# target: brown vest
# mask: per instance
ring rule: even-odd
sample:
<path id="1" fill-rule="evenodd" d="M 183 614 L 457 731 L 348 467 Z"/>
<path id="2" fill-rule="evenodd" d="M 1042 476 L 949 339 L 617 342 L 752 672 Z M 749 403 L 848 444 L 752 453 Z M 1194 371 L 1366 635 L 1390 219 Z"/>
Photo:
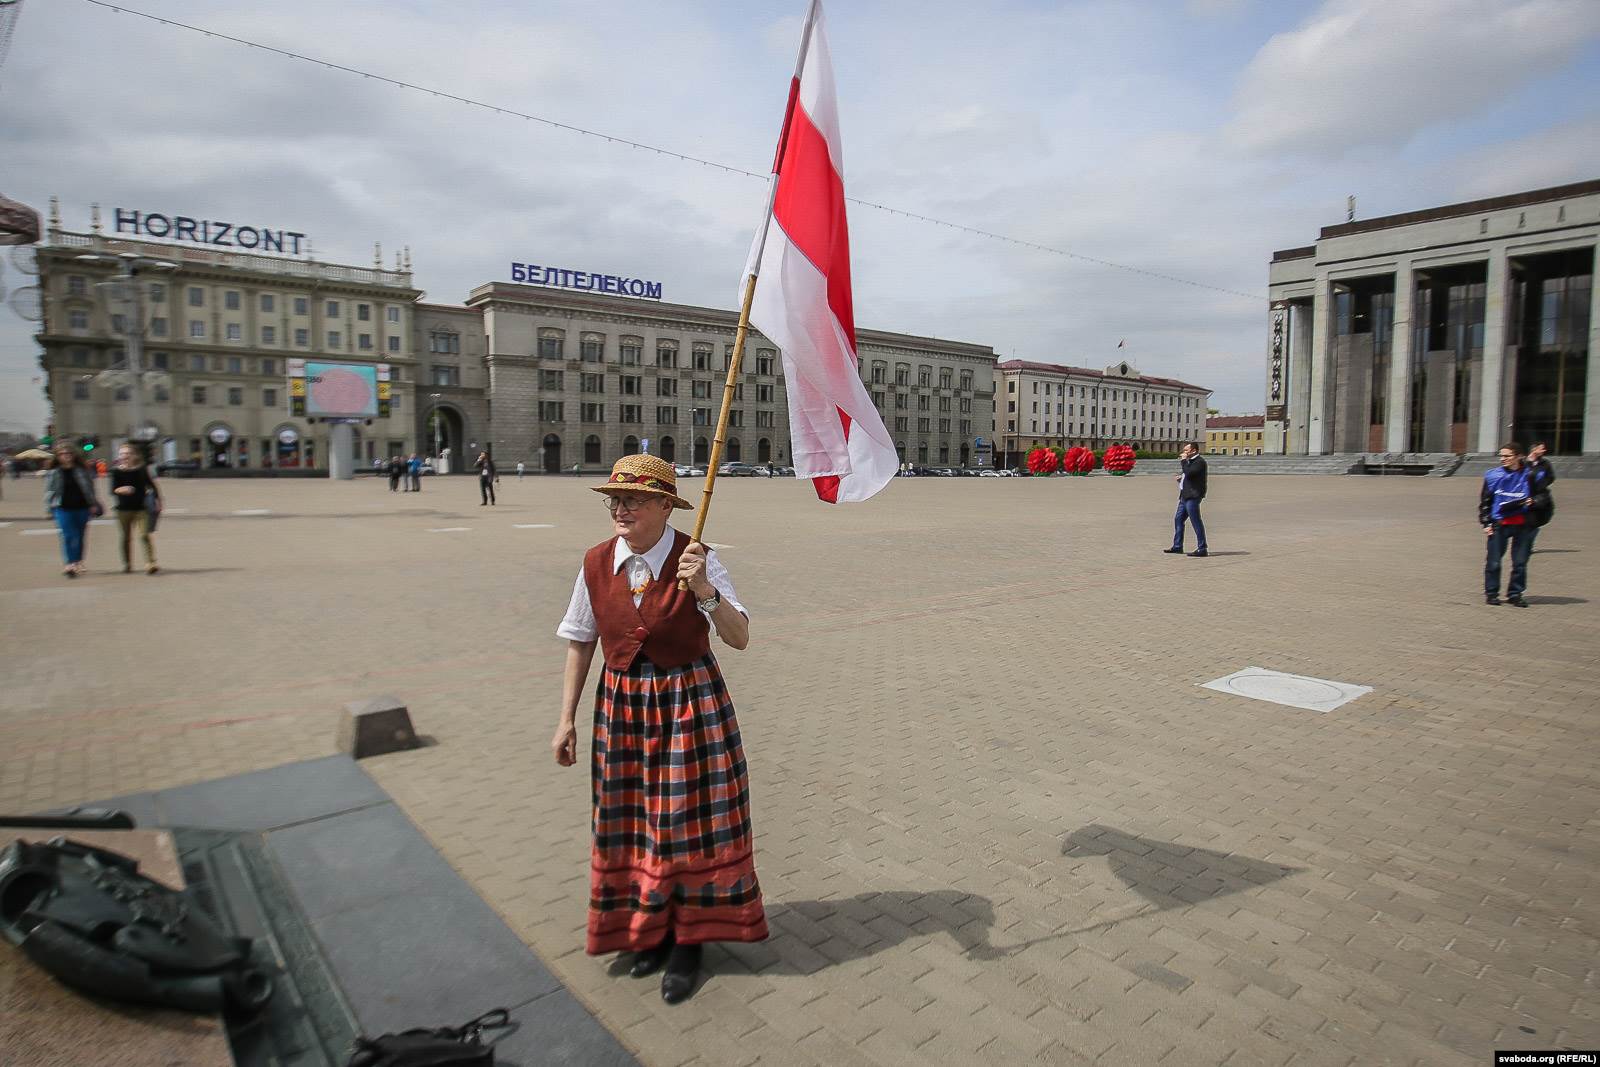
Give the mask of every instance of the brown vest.
<path id="1" fill-rule="evenodd" d="M 692 591 L 679 590 L 676 578 L 680 556 L 691 540 L 687 534 L 675 530 L 673 543 L 659 576 L 646 587 L 639 605 L 635 607 L 625 568 L 614 568 L 616 537 L 591 548 L 585 555 L 583 570 L 606 664 L 614 670 L 626 670 L 641 652 L 659 668 L 671 669 L 685 666 L 710 653 L 709 630 Z"/>

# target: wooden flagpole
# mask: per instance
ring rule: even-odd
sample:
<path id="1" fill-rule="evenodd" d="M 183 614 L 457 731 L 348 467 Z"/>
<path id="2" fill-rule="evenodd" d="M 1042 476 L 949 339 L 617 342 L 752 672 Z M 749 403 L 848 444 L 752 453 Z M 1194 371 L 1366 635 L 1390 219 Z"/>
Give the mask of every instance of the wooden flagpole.
<path id="1" fill-rule="evenodd" d="M 734 347 L 729 363 L 720 413 L 707 467 L 705 482 L 692 540 L 701 543 L 725 442 L 732 401 L 734 397 L 748 333 L 750 315 L 761 262 L 772 219 L 778 182 L 778 175 L 794 109 L 798 104 L 798 84 L 802 74 L 819 0 L 811 0 L 803 31 L 794 78 L 778 146 L 758 243 L 746 280 Z M 681 579 L 678 584 L 680 590 L 687 588 L 687 583 Z"/>

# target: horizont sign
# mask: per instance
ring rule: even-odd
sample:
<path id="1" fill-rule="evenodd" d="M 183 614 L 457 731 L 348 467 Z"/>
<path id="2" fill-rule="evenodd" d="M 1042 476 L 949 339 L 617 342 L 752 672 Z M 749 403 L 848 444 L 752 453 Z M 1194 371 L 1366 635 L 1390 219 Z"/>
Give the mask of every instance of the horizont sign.
<path id="1" fill-rule="evenodd" d="M 511 267 L 512 281 L 580 290 L 658 299 L 662 298 L 662 283 L 626 277 L 531 264 L 512 262 Z"/>
<path id="2" fill-rule="evenodd" d="M 132 211 L 118 207 L 114 209 L 114 231 L 159 239 L 173 239 L 215 246 L 301 254 L 301 242 L 307 235 L 299 232 L 250 226 L 178 215 Z"/>

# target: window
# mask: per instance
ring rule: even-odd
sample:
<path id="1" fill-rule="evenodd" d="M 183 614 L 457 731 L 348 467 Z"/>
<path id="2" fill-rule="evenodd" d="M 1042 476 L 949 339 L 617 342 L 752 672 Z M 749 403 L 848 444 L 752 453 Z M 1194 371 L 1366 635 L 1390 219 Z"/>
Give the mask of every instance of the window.
<path id="1" fill-rule="evenodd" d="M 205 386 L 194 386 L 191 390 L 191 403 L 195 405 L 205 405 L 207 402 L 207 391 Z"/>
<path id="2" fill-rule="evenodd" d="M 603 394 L 605 390 L 605 374 L 597 372 L 588 372 L 581 375 L 580 388 L 583 393 Z"/>
<path id="3" fill-rule="evenodd" d="M 938 409 L 939 411 L 948 413 L 951 409 L 951 401 L 949 397 L 940 397 Z M 1058 404 L 1058 411 L 1060 407 Z"/>
<path id="4" fill-rule="evenodd" d="M 622 337 L 619 350 L 620 361 L 623 365 L 638 366 L 642 361 L 642 339 L 635 337 Z"/>
<path id="5" fill-rule="evenodd" d="M 203 320 L 190 320 L 189 325 L 189 336 L 192 338 L 204 338 L 206 334 L 205 324 Z"/>
<path id="6" fill-rule="evenodd" d="M 460 340 L 458 334 L 445 332 L 432 332 L 429 336 L 429 351 L 438 354 L 460 354 Z"/>
<path id="7" fill-rule="evenodd" d="M 973 372 L 970 370 L 963 370 L 960 374 L 960 389 L 964 390 L 971 390 L 973 387 Z"/>
<path id="8" fill-rule="evenodd" d="M 430 367 L 430 384 L 434 386 L 460 386 L 460 372 L 459 367 L 434 365 Z"/>
<path id="9" fill-rule="evenodd" d="M 897 364 L 895 374 L 895 385 L 903 387 L 909 385 L 910 369 L 909 364 Z"/>
<path id="10" fill-rule="evenodd" d="M 678 395 L 678 381 L 673 378 L 662 377 L 657 379 L 657 396 L 670 397 Z"/>
<path id="11" fill-rule="evenodd" d="M 769 410 L 757 410 L 756 414 L 756 427 L 769 428 L 774 425 L 773 412 Z"/>
<path id="12" fill-rule="evenodd" d="M 275 309 L 275 298 L 273 294 L 267 293 L 260 296 L 260 311 L 264 313 L 272 313 Z"/>
<path id="13" fill-rule="evenodd" d="M 239 292 L 235 290 L 230 290 L 225 292 L 225 310 L 239 310 L 241 306 L 241 297 Z"/>
<path id="14" fill-rule="evenodd" d="M 231 373 L 238 374 L 243 372 L 243 363 L 241 357 L 229 357 L 227 361 L 227 370 Z"/>
<path id="15" fill-rule="evenodd" d="M 711 411 L 707 408 L 695 407 L 692 414 L 693 424 L 697 426 L 706 426 L 711 425 Z"/>
<path id="16" fill-rule="evenodd" d="M 163 385 L 154 385 L 152 391 L 153 399 L 156 404 L 164 404 L 170 402 L 170 393 L 167 387 Z"/>
<path id="17" fill-rule="evenodd" d="M 586 423 L 604 423 L 604 403 L 583 403 L 581 407 L 581 420 Z"/>
<path id="18" fill-rule="evenodd" d="M 73 310 L 69 312 L 69 327 L 74 330 L 87 330 L 89 326 L 89 319 L 88 312 L 83 310 Z"/>
<path id="19" fill-rule="evenodd" d="M 391 398 L 390 403 L 391 412 L 397 412 L 401 406 L 402 396 L 398 393 L 394 393 Z"/>
<path id="20" fill-rule="evenodd" d="M 676 407 L 659 406 L 656 409 L 656 422 L 669 425 L 677 423 L 677 411 Z"/>
<path id="21" fill-rule="evenodd" d="M 692 396 L 695 398 L 707 398 L 710 396 L 711 382 L 702 380 L 696 380 L 692 382 Z"/>
<path id="22" fill-rule="evenodd" d="M 327 332 L 327 347 L 331 349 L 337 349 L 342 347 L 342 336 L 340 331 L 336 330 L 331 330 Z"/>
<path id="23" fill-rule="evenodd" d="M 623 404 L 620 410 L 620 422 L 625 423 L 642 423 L 642 406 L 637 404 Z"/>
<path id="24" fill-rule="evenodd" d="M 151 352 L 151 364 L 153 369 L 164 371 L 168 370 L 170 360 L 169 353 L 164 351 Z"/>
<path id="25" fill-rule="evenodd" d="M 886 372 L 886 363 L 876 361 L 872 364 L 870 380 L 872 384 L 885 384 Z"/>
<path id="26" fill-rule="evenodd" d="M 918 367 L 918 386 L 921 388 L 929 388 L 931 385 L 931 380 L 932 368 L 926 365 L 923 365 Z"/>
<path id="27" fill-rule="evenodd" d="M 113 332 L 117 334 L 121 334 L 125 332 L 125 317 L 121 314 L 111 314 L 111 327 Z"/>
<path id="28" fill-rule="evenodd" d="M 262 402 L 263 406 L 270 409 L 276 407 L 277 401 L 277 390 L 274 388 L 267 388 L 262 390 Z"/>
<path id="29" fill-rule="evenodd" d="M 294 342 L 296 346 L 303 347 L 307 347 L 309 343 L 309 331 L 305 328 L 296 328 L 294 332 Z"/>
<path id="30" fill-rule="evenodd" d="M 731 427 L 742 427 L 744 424 L 743 416 L 744 412 L 739 409 L 730 409 L 728 413 L 729 420 L 727 424 Z"/>
<path id="31" fill-rule="evenodd" d="M 763 375 L 775 374 L 776 354 L 775 350 L 760 349 L 757 355 L 757 373 Z"/>
<path id="32" fill-rule="evenodd" d="M 1008 412 L 1016 412 L 1016 401 L 1010 400 L 1008 403 Z"/>
<path id="33" fill-rule="evenodd" d="M 972 399 L 969 397 L 961 397 L 959 409 L 962 413 L 971 413 Z M 948 410 L 947 408 L 942 410 Z"/>
<path id="34" fill-rule="evenodd" d="M 563 401 L 540 401 L 538 407 L 540 420 L 546 422 L 564 422 Z"/>
<path id="35" fill-rule="evenodd" d="M 971 436 L 971 420 L 960 420 L 960 432 L 962 436 Z"/>
<path id="36" fill-rule="evenodd" d="M 895 406 L 896 410 L 905 410 L 908 406 L 908 395 L 903 393 L 896 393 Z"/>
<path id="37" fill-rule="evenodd" d="M 604 342 L 602 336 L 591 334 L 584 334 L 580 342 L 580 361 L 598 363 L 603 362 Z"/>
<path id="38" fill-rule="evenodd" d="M 152 283 L 149 287 L 149 299 L 151 303 L 165 303 L 165 285 L 161 283 Z"/>
<path id="39" fill-rule="evenodd" d="M 68 277 L 67 291 L 69 296 L 85 296 L 87 291 L 87 282 L 84 276 L 76 275 L 72 275 Z"/>
<path id="40" fill-rule="evenodd" d="M 564 389 L 564 371 L 558 370 L 542 370 L 540 374 L 540 388 L 544 390 L 559 391 Z"/>
<path id="41" fill-rule="evenodd" d="M 325 302 L 325 316 L 328 318 L 337 318 L 340 314 L 340 302 L 332 299 Z"/>
<path id="42" fill-rule="evenodd" d="M 308 298 L 304 297 L 295 297 L 293 301 L 293 313 L 298 316 L 303 316 L 308 314 Z"/>
<path id="43" fill-rule="evenodd" d="M 919 432 L 925 433 L 929 432 L 931 419 L 919 417 L 917 421 L 917 427 Z"/>
<path id="44" fill-rule="evenodd" d="M 206 367 L 206 361 L 204 355 L 191 355 L 189 362 L 189 368 L 191 372 L 203 372 Z"/>
<path id="45" fill-rule="evenodd" d="M 91 396 L 89 383 L 81 380 L 77 380 L 73 382 L 73 399 L 78 400 L 89 400 Z"/>
<path id="46" fill-rule="evenodd" d="M 357 305 L 357 317 L 358 321 L 370 321 L 371 317 L 371 308 L 369 304 L 362 303 Z"/>
<path id="47" fill-rule="evenodd" d="M 363 333 L 358 335 L 358 348 L 361 350 L 371 350 L 373 346 L 371 334 Z"/>
<path id="48" fill-rule="evenodd" d="M 908 418 L 904 416 L 895 416 L 895 430 L 898 432 L 903 432 L 907 430 L 908 426 Z"/>
<path id="49" fill-rule="evenodd" d="M 190 287 L 187 291 L 188 306 L 193 307 L 202 307 L 204 304 L 204 292 L 202 288 L 198 287 Z"/>
<path id="50" fill-rule="evenodd" d="M 940 368 L 940 387 L 946 389 L 952 388 L 953 371 L 949 368 Z"/>
<path id="51" fill-rule="evenodd" d="M 706 371 L 711 369 L 711 362 L 713 351 L 711 344 L 696 344 L 693 349 L 693 366 L 694 370 Z"/>
<path id="52" fill-rule="evenodd" d="M 873 392 L 871 395 L 872 401 L 876 408 L 881 412 L 885 403 L 885 394 L 881 392 Z"/>
<path id="53" fill-rule="evenodd" d="M 939 427 L 939 432 L 944 433 L 950 433 L 951 420 L 947 418 L 941 418 L 938 423 Z"/>
<path id="54" fill-rule="evenodd" d="M 677 364 L 677 345 L 665 343 L 658 343 L 656 351 L 656 366 L 661 367 L 675 368 Z"/>
<path id="55" fill-rule="evenodd" d="M 261 343 L 265 345 L 274 345 L 276 342 L 276 329 L 272 326 L 263 326 L 261 329 Z"/>
<path id="56" fill-rule="evenodd" d="M 399 353 L 401 350 L 401 338 L 398 336 L 389 336 L 387 339 L 387 350 L 392 353 Z"/>
<path id="57" fill-rule="evenodd" d="M 930 410 L 930 398 L 924 394 L 917 395 L 917 411 L 926 411 Z"/>
<path id="58" fill-rule="evenodd" d="M 620 392 L 624 395 L 642 395 L 642 378 L 638 376 L 622 376 L 619 380 Z"/>
<path id="59" fill-rule="evenodd" d="M 164 317 L 153 317 L 151 320 L 151 332 L 153 336 L 164 337 L 168 335 L 168 320 Z"/>
<path id="60" fill-rule="evenodd" d="M 225 331 L 226 340 L 231 341 L 242 341 L 242 326 L 238 324 L 226 324 Z"/>
<path id="61" fill-rule="evenodd" d="M 401 308 L 398 306 L 388 306 L 386 309 L 386 321 L 392 324 L 399 324 L 401 321 Z"/>
<path id="62" fill-rule="evenodd" d="M 227 398 L 229 406 L 242 406 L 243 402 L 243 387 L 230 387 L 227 391 Z"/>
<path id="63" fill-rule="evenodd" d="M 769 403 L 773 401 L 774 395 L 774 387 L 770 384 L 758 384 L 756 388 L 757 392 L 757 401 L 763 403 Z"/>
<path id="64" fill-rule="evenodd" d="M 564 338 L 560 333 L 548 333 L 541 336 L 538 341 L 538 354 L 541 358 L 552 359 L 561 359 L 563 354 Z"/>

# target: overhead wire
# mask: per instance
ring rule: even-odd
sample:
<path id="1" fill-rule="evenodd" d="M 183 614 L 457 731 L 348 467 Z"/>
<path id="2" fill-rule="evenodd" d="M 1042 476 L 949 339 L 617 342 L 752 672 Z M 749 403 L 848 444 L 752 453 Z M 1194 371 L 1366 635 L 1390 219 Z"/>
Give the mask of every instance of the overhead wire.
<path id="1" fill-rule="evenodd" d="M 768 182 L 772 174 L 759 172 L 535 114 L 380 74 L 198 26 L 105 0 L 83 0 L 89 4 L 118 13 L 126 13 L 167 26 L 275 54 L 285 58 L 368 79 L 472 107 L 545 125 L 559 130 L 716 169 L 730 174 Z M 980 237 L 1138 275 L 1259 302 L 1264 296 L 1162 272 L 1133 266 L 995 232 L 847 195 L 848 203 Z"/>

